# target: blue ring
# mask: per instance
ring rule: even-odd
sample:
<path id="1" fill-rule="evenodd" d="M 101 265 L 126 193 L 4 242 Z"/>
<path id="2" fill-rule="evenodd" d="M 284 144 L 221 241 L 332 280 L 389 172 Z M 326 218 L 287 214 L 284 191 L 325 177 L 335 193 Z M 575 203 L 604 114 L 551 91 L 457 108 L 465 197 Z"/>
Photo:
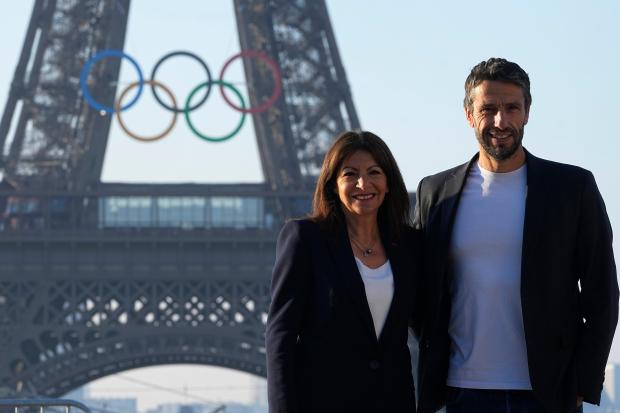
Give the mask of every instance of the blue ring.
<path id="1" fill-rule="evenodd" d="M 91 57 L 84 65 L 80 74 L 80 85 L 84 98 L 90 106 L 99 111 L 103 111 L 108 114 L 113 114 L 115 111 L 113 107 L 108 106 L 101 104 L 94 99 L 90 93 L 87 83 L 89 74 L 93 65 L 100 60 L 107 57 L 112 57 L 125 58 L 129 60 L 136 70 L 138 74 L 138 90 L 134 98 L 124 106 L 120 107 L 122 111 L 127 109 L 136 103 L 142 92 L 144 84 L 144 80 L 142 72 L 139 65 L 136 60 L 127 54 L 120 50 L 116 50 L 108 49 L 109 50 L 104 50 Z"/>

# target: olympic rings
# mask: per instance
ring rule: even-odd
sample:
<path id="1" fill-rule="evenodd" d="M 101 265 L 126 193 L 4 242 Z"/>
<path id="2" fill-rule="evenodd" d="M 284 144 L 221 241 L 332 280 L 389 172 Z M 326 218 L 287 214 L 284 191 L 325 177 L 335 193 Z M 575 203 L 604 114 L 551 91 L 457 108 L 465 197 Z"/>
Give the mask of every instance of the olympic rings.
<path id="1" fill-rule="evenodd" d="M 177 104 L 174 96 L 170 89 L 165 86 L 161 83 L 152 79 L 150 80 L 144 80 L 144 83 L 151 85 L 151 87 L 154 91 L 155 86 L 161 87 L 171 99 L 173 104 L 173 117 L 171 122 L 164 132 L 151 137 L 143 137 L 134 133 L 127 128 L 121 117 L 121 104 L 126 95 L 130 90 L 139 85 L 139 82 L 133 82 L 125 88 L 115 103 L 115 112 L 119 125 L 127 135 L 137 140 L 144 142 L 152 142 L 163 138 L 172 130 L 176 122 L 178 111 L 176 110 Z"/>
<path id="2" fill-rule="evenodd" d="M 193 124 L 189 116 L 190 110 L 190 103 L 192 98 L 201 88 L 206 86 L 210 89 L 212 84 L 217 84 L 221 87 L 228 87 L 234 92 L 241 102 L 241 108 L 245 110 L 245 102 L 240 92 L 232 84 L 219 80 L 213 80 L 201 84 L 192 90 L 186 101 L 184 113 L 189 127 L 197 136 L 207 141 L 214 142 L 221 142 L 231 138 L 237 134 L 243 125 L 245 120 L 246 115 L 245 111 L 241 111 L 242 113 L 241 119 L 235 129 L 230 133 L 221 137 L 211 137 L 203 134 L 198 131 Z"/>
<path id="3" fill-rule="evenodd" d="M 144 85 L 144 77 L 137 61 L 132 57 L 120 50 L 103 50 L 86 61 L 80 73 L 80 87 L 84 96 L 89 105 L 100 112 L 104 112 L 109 114 L 114 113 L 114 108 L 102 104 L 98 102 L 93 98 L 88 89 L 88 76 L 93 65 L 105 57 L 120 57 L 129 60 L 138 73 L 138 92 L 130 102 L 121 108 L 121 110 L 129 109 L 138 99 L 142 93 L 142 89 Z"/>
<path id="4" fill-rule="evenodd" d="M 213 142 L 220 142 L 231 138 L 239 132 L 245 121 L 245 117 L 248 113 L 255 114 L 268 110 L 276 101 L 282 93 L 281 75 L 278 65 L 263 52 L 256 50 L 246 50 L 229 58 L 222 67 L 219 80 L 212 79 L 211 73 L 206 63 L 199 57 L 191 52 L 183 51 L 174 51 L 167 54 L 158 60 L 152 71 L 150 80 L 145 80 L 139 65 L 134 58 L 119 50 L 103 50 L 87 60 L 82 69 L 80 76 L 80 85 L 84 98 L 89 105 L 103 114 L 116 114 L 120 126 L 126 134 L 135 139 L 145 142 L 150 142 L 161 139 L 167 135 L 174 127 L 178 113 L 184 113 L 188 125 L 193 133 L 202 139 Z M 138 80 L 127 86 L 115 102 L 113 107 L 106 106 L 96 101 L 92 96 L 88 88 L 88 78 L 93 65 L 105 57 L 116 57 L 128 59 L 138 73 Z M 266 101 L 255 107 L 247 107 L 244 99 L 240 92 L 231 84 L 222 80 L 225 72 L 233 61 L 241 57 L 252 57 L 263 61 L 272 73 L 274 84 L 272 93 Z M 197 61 L 204 68 L 207 75 L 207 81 L 202 83 L 193 89 L 186 101 L 186 105 L 181 109 L 177 107 L 176 99 L 170 89 L 154 79 L 160 65 L 166 60 L 175 56 L 187 56 Z M 166 109 L 174 113 L 173 119 L 164 132 L 150 137 L 140 136 L 128 130 L 119 113 L 134 105 L 141 95 L 145 83 L 151 86 L 152 93 L 159 104 Z M 213 137 L 202 134 L 194 126 L 188 114 L 203 105 L 209 97 L 213 84 L 219 85 L 221 94 L 226 103 L 233 109 L 242 113 L 240 122 L 231 133 L 220 137 Z M 173 107 L 162 101 L 156 90 L 160 86 L 171 99 Z M 207 88 L 206 93 L 199 102 L 192 106 L 190 104 L 193 97 L 203 87 Z M 229 99 L 224 90 L 229 87 L 239 99 L 240 105 L 236 104 Z M 121 105 L 128 92 L 137 86 L 137 93 L 129 103 Z"/>
<path id="5" fill-rule="evenodd" d="M 180 113 L 185 110 L 192 111 L 196 109 L 205 103 L 211 91 L 212 77 L 209 69 L 206 63 L 199 57 L 191 52 L 183 51 L 175 51 L 167 54 L 161 58 L 155 65 L 151 73 L 150 79 L 154 80 L 157 71 L 160 65 L 166 60 L 175 56 L 186 56 L 198 61 L 205 70 L 207 75 L 208 88 L 203 98 L 195 105 L 184 109 L 172 108 L 162 101 L 158 95 L 155 87 L 151 85 L 152 92 L 157 102 L 167 109 L 176 113 Z"/>
<path id="6" fill-rule="evenodd" d="M 224 85 L 220 83 L 220 91 L 222 96 L 229 106 L 241 112 L 253 114 L 263 112 L 273 105 L 281 93 L 281 75 L 277 64 L 264 53 L 256 50 L 246 50 L 231 57 L 226 61 L 221 70 L 219 76 L 222 81 L 224 78 L 224 74 L 229 65 L 236 59 L 240 57 L 254 57 L 265 62 L 272 72 L 274 83 L 274 89 L 271 96 L 264 103 L 257 107 L 247 109 L 238 107 L 228 99 L 224 91 Z"/>

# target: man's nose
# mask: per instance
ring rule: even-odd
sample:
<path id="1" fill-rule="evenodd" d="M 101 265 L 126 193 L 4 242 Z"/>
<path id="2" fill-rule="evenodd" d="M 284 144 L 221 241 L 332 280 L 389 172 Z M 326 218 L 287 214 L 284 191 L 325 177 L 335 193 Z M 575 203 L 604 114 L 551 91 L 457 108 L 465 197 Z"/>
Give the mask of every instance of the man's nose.
<path id="1" fill-rule="evenodd" d="M 500 129 L 506 128 L 507 124 L 507 119 L 503 110 L 498 110 L 494 117 L 494 126 Z"/>

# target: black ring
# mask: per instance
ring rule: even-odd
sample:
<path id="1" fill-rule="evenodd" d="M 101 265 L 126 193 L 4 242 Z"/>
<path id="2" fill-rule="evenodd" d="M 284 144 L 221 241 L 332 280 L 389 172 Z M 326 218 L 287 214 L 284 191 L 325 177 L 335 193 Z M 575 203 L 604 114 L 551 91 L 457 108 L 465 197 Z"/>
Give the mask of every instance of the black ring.
<path id="1" fill-rule="evenodd" d="M 158 60 L 151 73 L 150 79 L 155 81 L 155 74 L 161 64 L 167 59 L 176 56 L 186 56 L 192 58 L 200 63 L 200 65 L 206 70 L 208 81 L 208 88 L 203 98 L 196 105 L 188 107 L 186 111 L 190 112 L 198 108 L 204 104 L 209 96 L 211 90 L 212 78 L 210 71 L 206 63 L 198 56 L 190 52 L 184 51 L 175 51 L 167 54 Z M 164 103 L 158 95 L 155 87 L 151 83 L 151 90 L 157 102 L 168 110 L 178 113 L 185 113 L 185 108 L 177 108 L 171 107 Z"/>

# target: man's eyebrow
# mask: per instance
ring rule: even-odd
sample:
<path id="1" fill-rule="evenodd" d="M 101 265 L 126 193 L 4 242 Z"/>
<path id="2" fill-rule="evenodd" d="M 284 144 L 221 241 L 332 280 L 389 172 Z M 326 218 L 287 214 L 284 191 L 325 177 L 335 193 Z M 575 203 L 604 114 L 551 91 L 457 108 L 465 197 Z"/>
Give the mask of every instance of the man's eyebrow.
<path id="1" fill-rule="evenodd" d="M 516 99 L 516 100 L 501 102 L 500 103 L 494 102 L 490 102 L 482 103 L 480 107 L 483 108 L 490 108 L 500 106 L 514 105 L 523 106 L 522 102 L 520 100 Z"/>

